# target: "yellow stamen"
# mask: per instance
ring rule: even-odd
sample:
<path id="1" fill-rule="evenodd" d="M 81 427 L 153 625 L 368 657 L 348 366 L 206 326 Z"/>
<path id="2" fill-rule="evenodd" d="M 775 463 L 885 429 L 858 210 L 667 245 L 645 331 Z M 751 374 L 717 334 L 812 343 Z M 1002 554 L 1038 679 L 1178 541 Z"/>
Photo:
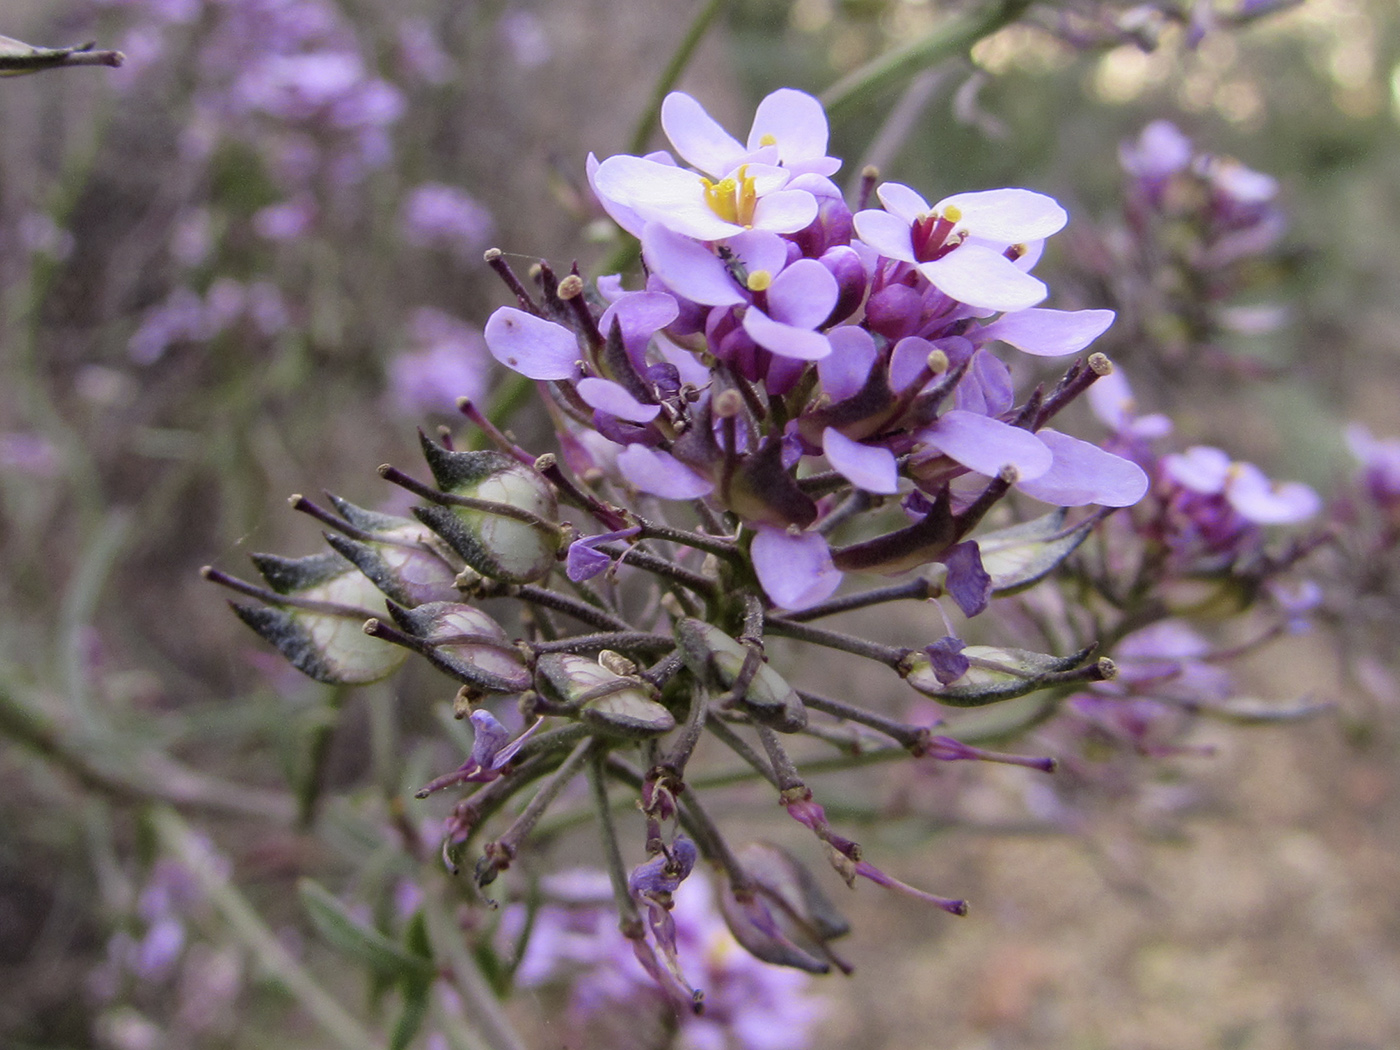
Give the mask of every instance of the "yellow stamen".
<path id="1" fill-rule="evenodd" d="M 713 212 L 725 221 L 751 228 L 757 200 L 757 193 L 754 178 L 747 175 L 747 164 L 740 167 L 736 177 L 727 177 L 716 183 L 701 176 L 704 199 Z"/>
<path id="2" fill-rule="evenodd" d="M 762 135 L 759 141 L 759 145 L 764 147 L 776 145 L 777 141 L 776 137 L 770 133 Z"/>
<path id="3" fill-rule="evenodd" d="M 943 210 L 943 215 L 948 221 L 956 223 L 961 219 L 962 215 L 961 211 L 957 206 L 947 205 Z"/>
<path id="4" fill-rule="evenodd" d="M 733 178 L 726 178 L 714 183 L 702 176 L 701 180 L 704 186 L 704 195 L 706 202 L 719 218 L 732 223 L 737 223 L 736 197 L 737 183 Z"/>
<path id="5" fill-rule="evenodd" d="M 751 292 L 764 292 L 771 286 L 773 279 L 771 272 L 764 270 L 757 270 L 748 274 L 746 285 Z"/>

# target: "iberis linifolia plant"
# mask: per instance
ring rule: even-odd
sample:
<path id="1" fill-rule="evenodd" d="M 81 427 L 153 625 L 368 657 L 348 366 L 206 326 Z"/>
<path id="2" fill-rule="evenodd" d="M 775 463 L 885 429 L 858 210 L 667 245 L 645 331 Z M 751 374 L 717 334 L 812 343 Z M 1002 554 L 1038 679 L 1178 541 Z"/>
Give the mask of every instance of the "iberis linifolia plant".
<path id="1" fill-rule="evenodd" d="M 822 106 L 800 91 L 779 90 L 762 101 L 746 142 L 731 137 L 687 94 L 669 95 L 661 119 L 675 152 L 587 160 L 587 176 L 604 210 L 641 244 L 642 277 L 560 275 L 542 262 L 523 278 L 494 250 L 486 258 L 515 295 L 484 326 L 492 356 L 536 387 L 557 433 L 557 449 L 527 452 L 468 401 L 462 405 L 485 449 L 422 436 L 427 476 L 385 465 L 379 473 L 421 500 L 408 518 L 295 496 L 293 505 L 324 523 L 331 552 L 299 559 L 254 555 L 262 586 L 207 569 L 208 576 L 262 602 L 234 605 L 239 616 L 313 679 L 347 684 L 382 678 L 414 652 L 459 685 L 454 709 L 476 732 L 469 755 L 417 792 L 459 794 L 441 835 L 445 864 L 486 888 L 513 865 L 545 811 L 586 774 L 623 932 L 645 970 L 677 1004 L 702 1003 L 679 954 L 672 895 L 702 861 L 719 872 L 720 908 L 736 941 L 759 959 L 816 972 L 845 967 L 829 945 L 846 927 L 804 860 L 768 842 L 735 843 L 700 790 L 692 761 L 700 747 L 732 751 L 814 837 L 847 884 L 863 878 L 961 915 L 966 904 L 911 887 L 885 873 L 832 822 L 801 771 L 810 754 L 836 766 L 900 754 L 930 763 L 989 759 L 1050 773 L 1055 759 L 985 750 L 964 710 L 1025 698 L 998 738 L 1057 717 L 1068 698 L 1100 720 L 1142 696 L 1167 705 L 1186 664 L 1210 659 L 1168 626 L 1162 654 L 1142 631 L 1192 614 L 1207 586 L 1252 606 L 1299 552 L 1269 553 L 1268 529 L 1312 513 L 1311 491 L 1273 485 L 1257 469 L 1205 448 L 1169 457 L 1153 448 L 1168 428 L 1138 414 L 1124 385 L 1101 401 L 1103 446 L 1055 428 L 1063 409 L 1114 372 L 1106 357 L 1085 352 L 1114 319 L 1110 310 L 1054 310 L 1033 267 L 1068 216 L 1051 197 L 1018 187 L 956 194 L 930 204 L 917 190 L 864 173 L 854 208 L 837 187 Z M 817 623 L 875 605 L 906 623 L 938 624 L 920 645 L 900 646 Z M 875 664 L 866 702 L 796 685 L 847 659 Z M 1024 356 L 1072 358 L 1056 381 L 1016 391 Z M 1127 637 L 1140 673 L 1116 689 L 1107 647 Z M 635 842 L 620 835 L 615 814 L 624 794 L 641 810 Z M 1194 712 L 1227 698 L 1188 693 Z M 783 638 L 785 659 L 769 661 L 770 640 Z"/>

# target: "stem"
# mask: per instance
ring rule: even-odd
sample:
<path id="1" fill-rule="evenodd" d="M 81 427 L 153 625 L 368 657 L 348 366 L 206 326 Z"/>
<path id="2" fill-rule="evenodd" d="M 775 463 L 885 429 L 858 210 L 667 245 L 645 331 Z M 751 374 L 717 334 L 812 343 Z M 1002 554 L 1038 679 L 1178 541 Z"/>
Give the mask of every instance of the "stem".
<path id="1" fill-rule="evenodd" d="M 902 663 L 913 650 L 895 648 L 841 633 L 794 622 L 785 618 L 770 615 L 765 618 L 765 628 L 768 633 L 850 653 L 883 663 L 897 670 Z"/>
<path id="2" fill-rule="evenodd" d="M 447 904 L 440 899 L 441 883 L 424 895 L 424 914 L 435 957 L 448 963 L 448 974 L 457 992 L 461 995 L 466 1014 L 489 1050 L 527 1050 L 525 1043 L 515 1031 L 467 948 L 467 941 L 460 926 L 448 912 Z"/>
<path id="3" fill-rule="evenodd" d="M 794 764 L 773 730 L 760 724 L 756 724 L 755 728 L 771 762 L 779 790 L 784 792 L 806 787 Z"/>
<path id="4" fill-rule="evenodd" d="M 784 619 L 790 622 L 805 622 L 861 608 L 898 600 L 925 600 L 937 597 L 942 591 L 921 576 L 907 582 L 838 598 L 795 612 L 785 614 Z"/>
<path id="5" fill-rule="evenodd" d="M 659 764 L 674 770 L 678 776 L 682 775 L 706 724 L 709 704 L 709 693 L 703 684 L 697 682 L 690 694 L 690 705 L 686 719 L 671 747 Z"/>
<path id="6" fill-rule="evenodd" d="M 113 754 L 114 748 L 109 743 L 100 748 L 66 738 L 54 725 L 4 688 L 0 686 L 0 733 L 72 776 L 85 789 L 98 792 L 119 802 L 141 804 L 154 801 L 193 811 L 274 821 L 278 825 L 289 825 L 296 815 L 292 798 L 282 793 L 251 788 L 200 774 L 159 751 L 148 751 L 133 758 L 121 757 L 121 773 L 99 767 L 91 757 L 96 754 Z"/>
<path id="7" fill-rule="evenodd" d="M 522 585 L 503 596 L 514 596 L 525 602 L 546 607 L 570 616 L 579 621 L 604 630 L 619 631 L 630 631 L 632 626 L 626 621 L 588 603 L 548 589 L 530 585 Z"/>
<path id="8" fill-rule="evenodd" d="M 777 776 L 760 755 L 749 746 L 728 724 L 717 718 L 707 722 L 707 728 L 750 766 L 758 775 L 767 780 L 776 788 L 781 789 Z"/>
<path id="9" fill-rule="evenodd" d="M 867 726 L 890 737 L 906 747 L 911 747 L 919 741 L 920 727 L 901 723 L 861 708 L 804 691 L 798 690 L 798 694 L 806 706 L 841 719 Z"/>
<path id="10" fill-rule="evenodd" d="M 696 548 L 730 560 L 742 560 L 742 556 L 732 540 L 679 529 L 639 519 L 640 528 L 639 539 L 657 539 Z"/>
<path id="11" fill-rule="evenodd" d="M 822 94 L 821 99 L 831 120 L 842 119 L 848 110 L 856 111 L 875 94 L 895 80 L 929 68 L 947 59 L 961 55 L 985 37 L 1018 20 L 1031 4 L 1031 0 L 998 0 L 980 12 L 953 16 L 928 35 L 905 46 L 889 51 L 848 74 Z"/>
<path id="12" fill-rule="evenodd" d="M 494 843 L 487 845 L 487 857 L 495 853 L 507 861 L 516 854 L 521 843 L 547 808 L 574 777 L 588 755 L 592 742 L 591 737 L 580 741 L 568 756 L 550 776 L 516 819 Z"/>
<path id="13" fill-rule="evenodd" d="M 670 635 L 628 631 L 575 636 L 552 642 L 537 643 L 531 646 L 535 653 L 569 653 L 599 651 L 603 649 L 614 649 L 620 651 L 652 650 L 667 651 L 674 649 L 676 640 Z"/>
<path id="14" fill-rule="evenodd" d="M 355 1050 L 379 1050 L 384 1044 L 382 1037 L 372 1033 L 342 1007 L 337 999 L 320 986 L 307 970 L 296 960 L 243 896 L 211 863 L 211 857 L 189 827 L 172 809 L 159 808 L 151 816 L 157 837 L 165 849 L 176 856 L 193 877 L 239 941 L 249 948 L 261 967 L 290 993 L 320 1027 L 341 1046 Z"/>
<path id="15" fill-rule="evenodd" d="M 616 558 L 622 558 L 639 568 L 675 581 L 706 598 L 714 598 L 718 589 L 715 581 L 658 556 L 634 547 L 626 547 L 616 544 L 599 545 L 596 549 Z"/>
<path id="16" fill-rule="evenodd" d="M 642 935 L 643 923 L 635 902 L 629 891 L 627 876 L 608 799 L 604 771 L 604 763 L 607 753 L 606 749 L 595 746 L 591 753 L 587 771 L 601 832 L 605 860 L 619 917 L 619 926 L 625 937 L 635 939 Z"/>
<path id="17" fill-rule="evenodd" d="M 627 153 L 642 154 L 658 121 L 662 103 L 677 82 L 713 22 L 725 7 L 725 0 L 710 0 L 695 17 L 655 85 L 646 107 L 639 117 L 628 145 Z"/>

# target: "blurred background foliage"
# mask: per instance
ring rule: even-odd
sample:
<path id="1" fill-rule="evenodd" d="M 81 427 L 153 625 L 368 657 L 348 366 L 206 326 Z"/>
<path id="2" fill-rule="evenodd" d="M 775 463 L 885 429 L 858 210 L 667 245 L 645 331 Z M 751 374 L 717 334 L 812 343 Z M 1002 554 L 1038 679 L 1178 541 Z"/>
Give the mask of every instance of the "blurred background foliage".
<path id="1" fill-rule="evenodd" d="M 476 330 L 505 294 L 478 260 L 487 245 L 590 272 L 618 248 L 583 182 L 583 156 L 622 151 L 699 2 L 656 7 L 616 0 L 551 3 L 343 0 L 276 4 L 260 0 L 8 0 L 0 32 L 47 45 L 94 38 L 128 53 L 122 70 L 63 70 L 0 84 L 0 664 L 0 1041 L 14 1047 L 312 1046 L 324 1045 L 255 961 L 257 937 L 222 913 L 201 917 L 214 974 L 247 971 L 253 984 L 207 1018 L 182 1015 L 179 987 L 105 998 L 94 986 L 113 932 L 132 924 L 151 859 L 173 847 L 150 806 L 168 802 L 232 856 L 239 891 L 287 943 L 313 936 L 288 886 L 302 873 L 386 887 L 397 864 L 368 850 L 404 783 L 425 770 L 444 690 L 419 673 L 349 693 L 301 680 L 255 643 L 196 572 L 206 562 L 237 566 L 248 550 L 310 551 L 316 535 L 281 500 L 323 486 L 366 506 L 384 500 L 373 465 L 411 456 L 415 425 L 450 422 L 454 387 L 489 375 Z M 1101 348 L 1129 366 L 1145 408 L 1172 412 L 1186 441 L 1207 440 L 1329 491 L 1347 466 L 1339 426 L 1351 418 L 1394 436 L 1400 387 L 1400 28 L 1393 0 L 1310 0 L 1236 29 L 1152 16 L 1151 6 L 1054 0 L 955 57 L 846 99 L 833 116 L 833 149 L 853 187 L 865 162 L 935 199 L 960 190 L 1022 184 L 1057 196 L 1074 218 L 1041 267 L 1063 307 L 1099 306 L 1113 292 L 1092 259 L 1123 221 L 1119 146 L 1155 117 L 1173 119 L 1199 146 L 1278 177 L 1289 225 L 1283 248 L 1250 274 L 1244 303 L 1286 307 L 1285 323 L 1263 334 L 1228 333 L 1217 348 L 1230 368 L 1190 354 L 1161 365 L 1172 331 L 1122 323 Z M 785 84 L 817 92 L 948 22 L 998 8 L 909 0 L 731 0 L 679 80 L 733 130 L 766 92 Z M 934 1013 L 879 1020 L 879 989 L 858 979 L 846 987 L 830 1046 L 894 1046 L 936 1016 L 956 1034 L 944 1046 L 1165 1046 L 1146 1019 L 1128 1036 L 1092 1016 L 1040 1041 L 1018 1042 L 1014 1027 L 1041 1007 L 963 996 Z M 1247 1025 L 1214 1029 L 1212 1047 L 1382 1047 L 1400 1041 L 1400 1008 L 1393 991 L 1357 1028 L 1317 1040 Z M 1371 699 L 1353 701 L 1322 656 L 1299 676 L 1341 702 L 1353 749 L 1394 745 L 1384 706 L 1389 651 L 1367 653 Z M 342 104 L 281 105 L 248 78 L 277 76 L 269 56 L 302 54 L 294 29 L 345 61 L 317 82 Z M 1038 947 L 1006 963 L 1014 989 L 1043 987 L 1052 953 Z M 1382 973 L 1400 977 L 1400 935 L 1391 912 L 1370 948 Z M 362 993 L 303 943 L 297 949 L 352 1001 Z M 947 974 L 914 955 L 934 998 Z M 984 871 L 979 901 L 1012 890 Z M 859 938 L 892 926 L 871 913 Z M 978 862 L 964 859 L 954 871 L 977 881 Z M 1394 779 L 1373 790 L 1395 806 Z M 1337 646 L 1295 652 L 1304 664 Z M 1294 731 L 1337 738 L 1335 726 Z M 541 424 L 515 416 L 522 437 Z"/>

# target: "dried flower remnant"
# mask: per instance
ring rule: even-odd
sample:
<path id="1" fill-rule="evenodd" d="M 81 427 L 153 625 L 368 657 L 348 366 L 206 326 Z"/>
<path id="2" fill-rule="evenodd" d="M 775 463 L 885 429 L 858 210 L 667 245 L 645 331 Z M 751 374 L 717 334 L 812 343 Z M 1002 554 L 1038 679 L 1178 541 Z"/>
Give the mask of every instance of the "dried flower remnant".
<path id="1" fill-rule="evenodd" d="M 535 385 L 558 431 L 559 453 L 525 450 L 468 401 L 460 407 L 495 449 L 471 452 L 422 438 L 432 484 L 388 464 L 379 473 L 422 500 L 413 517 L 374 523 L 337 502 L 339 516 L 301 506 L 333 529 L 333 546 L 384 594 L 377 604 L 357 593 L 370 641 L 418 653 L 461 685 L 453 710 L 477 731 L 469 759 L 422 790 L 463 789 L 443 828 L 443 858 L 485 887 L 511 871 L 552 807 L 588 778 L 626 953 L 688 1026 L 695 1007 L 722 1012 L 714 972 L 685 958 L 685 896 L 704 862 L 719 878 L 721 909 L 737 942 L 755 958 L 817 973 L 846 968 L 827 943 L 846 928 L 800 860 L 768 844 L 734 846 L 692 763 L 702 741 L 727 751 L 818 839 L 847 883 L 861 878 L 961 915 L 966 903 L 911 887 L 875 866 L 829 816 L 799 770 L 814 746 L 833 749 L 828 764 L 859 763 L 874 749 L 939 763 L 1000 762 L 1052 773 L 1055 758 L 984 749 L 963 710 L 1025 696 L 1024 727 L 1059 718 L 1064 700 L 1077 694 L 1113 704 L 1117 664 L 1099 649 L 1168 616 L 1155 589 L 1189 572 L 1227 578 L 1247 564 L 1254 584 L 1270 583 L 1302 555 L 1270 560 L 1235 544 L 1233 562 L 1213 539 L 1186 564 L 1144 551 L 1188 549 L 1162 522 L 1242 524 L 1251 538 L 1304 518 L 1306 495 L 1234 462 L 1208 486 L 1187 469 L 1208 453 L 1165 459 L 1151 445 L 1165 430 L 1137 417 L 1124 381 L 1091 345 L 1115 320 L 1110 310 L 1057 310 L 1030 269 L 1068 217 L 1051 197 L 1018 187 L 952 195 L 931 206 L 912 188 L 882 184 L 879 207 L 852 212 L 832 182 L 825 116 L 814 98 L 786 88 L 764 99 L 745 143 L 727 134 L 689 95 L 671 94 L 661 113 L 675 153 L 588 160 L 588 176 L 606 211 L 640 241 L 645 283 L 610 274 L 592 284 L 542 263 L 523 280 L 494 248 L 485 257 L 515 297 L 485 323 L 485 344 L 496 361 Z M 933 614 L 921 643 L 899 646 L 820 623 L 852 610 L 912 602 Z M 873 664 L 868 700 L 803 688 L 825 665 L 809 658 L 768 662 L 772 638 L 835 659 Z M 1102 445 L 1050 427 L 1063 409 L 1108 380 L 1096 402 L 1112 432 Z M 1075 357 L 1056 382 L 1018 394 L 1005 355 Z M 350 614 L 214 574 L 215 579 L 267 602 L 279 618 Z M 948 717 L 906 723 L 887 711 L 886 691 L 928 696 Z M 513 736 L 481 703 L 515 696 L 529 729 Z M 613 815 L 623 797 L 640 808 L 646 832 L 632 850 Z M 315 672 L 333 666 L 312 640 L 295 652 Z M 1083 556 L 1091 533 L 1107 545 Z"/>

